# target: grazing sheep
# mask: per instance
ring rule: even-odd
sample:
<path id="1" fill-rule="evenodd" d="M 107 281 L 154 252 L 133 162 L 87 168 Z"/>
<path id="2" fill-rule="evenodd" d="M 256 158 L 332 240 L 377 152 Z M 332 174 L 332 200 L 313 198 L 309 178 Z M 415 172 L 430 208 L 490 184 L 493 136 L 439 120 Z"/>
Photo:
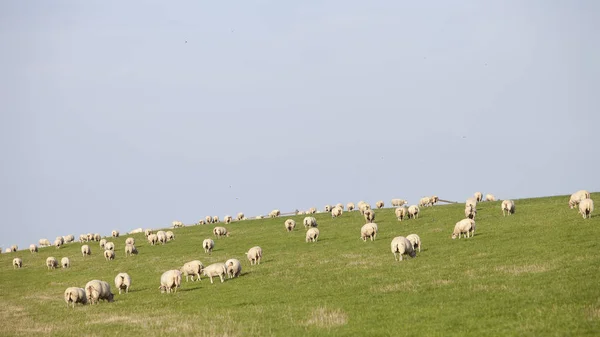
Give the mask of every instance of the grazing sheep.
<path id="1" fill-rule="evenodd" d="M 408 207 L 408 218 L 414 218 L 412 219 L 418 218 L 419 211 L 420 211 L 418 206 L 414 205 L 412 205 Z"/>
<path id="2" fill-rule="evenodd" d="M 115 246 L 113 242 L 106 242 L 104 246 L 104 249 L 107 250 L 113 250 L 113 251 L 115 250 Z"/>
<path id="3" fill-rule="evenodd" d="M 408 208 L 404 206 L 400 206 L 402 207 L 397 207 L 395 210 L 395 214 L 398 220 L 401 221 L 407 216 L 408 212 Z"/>
<path id="4" fill-rule="evenodd" d="M 39 243 L 39 245 L 44 247 L 49 246 L 51 245 L 50 241 L 47 239 L 40 239 L 38 243 Z"/>
<path id="5" fill-rule="evenodd" d="M 135 243 L 135 239 L 132 237 L 128 237 L 125 242 L 125 244 L 129 244 L 134 245 Z"/>
<path id="6" fill-rule="evenodd" d="M 414 250 L 413 244 L 406 238 L 402 236 L 399 236 L 394 238 L 391 242 L 391 250 L 394 255 L 396 261 L 403 261 L 403 256 L 404 254 L 408 255 L 413 258 L 416 256 L 416 252 Z"/>
<path id="7" fill-rule="evenodd" d="M 169 293 L 173 292 L 174 294 L 181 285 L 182 272 L 178 270 L 168 270 L 161 275 L 160 281 L 161 285 L 160 284 L 159 289 L 163 294 L 165 292 Z"/>
<path id="8" fill-rule="evenodd" d="M 355 207 L 354 203 L 350 202 L 346 205 L 346 208 L 349 213 L 350 212 L 354 210 L 355 208 Z"/>
<path id="9" fill-rule="evenodd" d="M 475 192 L 474 195 L 474 199 L 475 197 L 476 202 L 481 202 L 483 199 L 483 194 L 480 192 Z"/>
<path id="10" fill-rule="evenodd" d="M 225 236 L 229 237 L 230 235 L 225 227 L 222 227 L 218 226 L 213 229 L 213 234 L 218 238 L 222 237 L 220 236 Z"/>
<path id="11" fill-rule="evenodd" d="M 105 250 L 103 254 L 105 258 L 107 261 L 114 260 L 115 256 L 115 254 L 114 250 Z"/>
<path id="12" fill-rule="evenodd" d="M 82 233 L 79 237 L 79 241 L 80 243 L 87 242 L 88 242 L 87 235 L 83 234 Z M 42 240 L 40 240 L 40 245 L 42 245 Z"/>
<path id="13" fill-rule="evenodd" d="M 7 253 L 11 253 L 12 252 L 11 248 L 6 248 L 4 252 Z"/>
<path id="14" fill-rule="evenodd" d="M 501 205 L 503 216 L 506 216 L 506 213 L 508 213 L 508 215 L 514 214 L 515 210 L 515 205 L 513 200 L 504 200 Z M 470 217 L 468 218 L 474 219 L 474 217 Z"/>
<path id="15" fill-rule="evenodd" d="M 471 233 L 470 237 L 474 236 L 475 228 L 475 221 L 467 218 L 460 221 L 456 223 L 452 236 L 452 239 L 455 239 L 457 236 L 460 240 L 462 234 L 465 234 L 467 239 Z"/>
<path id="16" fill-rule="evenodd" d="M 120 236 L 118 235 L 120 234 L 119 231 L 115 230 L 114 229 L 111 233 L 111 236 L 115 238 Z"/>
<path id="17" fill-rule="evenodd" d="M 257 219 L 263 219 L 263 216 L 262 215 L 258 215 L 254 218 Z"/>
<path id="18" fill-rule="evenodd" d="M 379 209 L 383 208 L 384 206 L 384 201 L 380 201 L 382 200 L 376 202 L 376 208 Z"/>
<path id="19" fill-rule="evenodd" d="M 471 219 L 475 219 L 477 212 L 475 207 L 470 204 L 469 204 L 465 206 L 465 217 Z"/>
<path id="20" fill-rule="evenodd" d="M 87 233 L 86 236 L 86 242 L 93 241 L 94 237 L 94 234 L 90 233 Z"/>
<path id="21" fill-rule="evenodd" d="M 364 202 L 360 203 L 359 202 L 358 208 L 361 215 L 364 215 L 365 211 L 370 210 L 371 210 L 371 206 L 367 203 Z"/>
<path id="22" fill-rule="evenodd" d="M 51 256 L 46 259 L 46 265 L 48 268 L 48 270 L 53 269 L 55 269 L 58 265 L 58 260 L 54 257 Z"/>
<path id="23" fill-rule="evenodd" d="M 579 190 L 571 195 L 569 202 L 569 207 L 572 209 L 576 207 L 580 202 L 582 200 L 591 198 L 591 196 L 589 192 L 585 190 Z"/>
<path id="24" fill-rule="evenodd" d="M 418 246 L 418 251 L 421 252 L 421 241 L 420 237 L 416 234 L 411 234 L 405 237 L 411 242 L 411 243 L 414 249 L 416 250 Z"/>
<path id="25" fill-rule="evenodd" d="M 227 260 L 225 263 L 227 271 L 228 278 L 238 277 L 240 275 L 242 268 L 240 261 L 237 259 L 232 258 L 232 259 Z"/>
<path id="26" fill-rule="evenodd" d="M 342 208 L 336 207 L 334 207 L 331 211 L 332 218 L 335 218 L 340 216 L 344 213 L 343 212 Z"/>
<path id="27" fill-rule="evenodd" d="M 60 241 L 60 244 L 61 246 L 64 245 L 64 238 L 62 236 L 58 236 L 57 238 L 56 236 L 55 242 L 58 241 Z"/>
<path id="28" fill-rule="evenodd" d="M 307 212 L 307 214 L 313 214 L 317 213 L 317 209 L 315 207 L 311 207 Z"/>
<path id="29" fill-rule="evenodd" d="M 165 233 L 166 235 L 167 242 L 168 241 L 174 240 L 174 233 L 172 231 L 168 231 Z"/>
<path id="30" fill-rule="evenodd" d="M 344 205 L 341 203 L 337 203 L 334 207 L 334 208 L 337 207 L 342 209 L 342 210 L 344 209 Z"/>
<path id="31" fill-rule="evenodd" d="M 227 273 L 227 269 L 225 264 L 223 263 L 214 263 L 210 265 L 203 269 L 203 274 L 204 276 L 208 276 L 210 279 L 212 285 L 213 283 L 213 277 L 218 276 L 219 276 L 221 282 L 224 282 L 224 278 Z"/>
<path id="32" fill-rule="evenodd" d="M 260 260 L 262 257 L 262 248 L 258 246 L 255 246 L 251 248 L 245 253 L 251 265 L 256 264 L 260 264 Z"/>
<path id="33" fill-rule="evenodd" d="M 89 246 L 89 245 L 85 244 L 87 245 L 82 245 L 81 248 L 81 252 L 84 258 L 87 255 L 91 255 L 91 250 Z"/>
<path id="34" fill-rule="evenodd" d="M 183 222 L 179 221 L 172 221 L 172 228 L 180 228 L 184 227 L 184 226 Z"/>
<path id="35" fill-rule="evenodd" d="M 373 223 L 368 223 L 364 225 L 363 225 L 361 229 L 361 234 L 360 238 L 365 242 L 367 241 L 367 238 L 370 238 L 373 242 L 376 237 L 378 229 L 378 228 L 377 224 Z"/>
<path id="36" fill-rule="evenodd" d="M 220 221 L 220 220 L 218 216 L 213 216 L 212 219 L 212 223 L 219 223 Z"/>
<path id="37" fill-rule="evenodd" d="M 71 266 L 70 263 L 70 259 L 67 257 L 63 257 L 61 260 L 61 264 L 62 268 L 69 268 Z"/>
<path id="38" fill-rule="evenodd" d="M 111 291 L 110 286 L 107 282 L 98 280 L 93 280 L 88 282 L 85 286 L 85 291 L 87 300 L 91 305 L 96 304 L 101 300 L 106 300 L 109 302 L 113 302 L 114 296 Z"/>
<path id="39" fill-rule="evenodd" d="M 87 299 L 85 291 L 83 288 L 74 287 L 70 287 L 65 290 L 64 295 L 64 299 L 66 303 L 67 307 L 68 307 L 71 302 L 73 309 L 76 303 L 87 304 Z"/>
<path id="40" fill-rule="evenodd" d="M 203 220 L 199 220 L 197 224 L 198 225 L 204 225 L 205 223 L 205 221 Z"/>
<path id="41" fill-rule="evenodd" d="M 63 240 L 56 239 L 53 244 L 58 250 L 63 244 Z"/>
<path id="42" fill-rule="evenodd" d="M 22 266 L 23 262 L 21 258 L 17 257 L 15 257 L 12 262 L 14 269 L 18 268 L 22 268 Z"/>
<path id="43" fill-rule="evenodd" d="M 164 245 L 167 241 L 167 239 L 166 232 L 161 230 L 156 233 L 156 234 L 158 241 L 159 242 Z"/>
<path id="44" fill-rule="evenodd" d="M 236 220 L 241 221 L 241 220 L 245 220 L 245 216 L 244 213 L 241 212 L 237 214 L 236 219 Z"/>
<path id="45" fill-rule="evenodd" d="M 405 200 L 396 198 L 391 200 L 391 205 L 395 207 L 400 207 L 406 204 L 408 202 Z"/>
<path id="46" fill-rule="evenodd" d="M 128 274 L 123 272 L 118 274 L 117 275 L 114 280 L 115 284 L 115 286 L 118 290 L 120 295 L 123 289 L 124 290 L 127 294 L 131 284 L 131 278 Z"/>
<path id="47" fill-rule="evenodd" d="M 31 244 L 29 247 L 30 252 L 32 253 L 36 253 L 38 252 L 38 248 L 35 244 Z"/>
<path id="48" fill-rule="evenodd" d="M 496 201 L 496 197 L 492 194 L 486 194 L 485 199 L 485 201 Z"/>
<path id="49" fill-rule="evenodd" d="M 224 218 L 225 225 L 226 224 L 228 224 L 232 222 L 233 220 L 232 216 L 228 215 L 227 214 Z"/>
<path id="50" fill-rule="evenodd" d="M 70 235 L 67 235 L 63 237 L 64 241 L 64 243 L 69 243 L 74 242 L 75 239 L 73 235 L 69 234 Z"/>
<path id="51" fill-rule="evenodd" d="M 269 217 L 272 218 L 274 218 L 280 216 L 280 212 L 281 213 L 279 209 L 274 209 L 276 210 L 272 210 L 269 214 Z"/>
<path id="52" fill-rule="evenodd" d="M 311 227 L 306 233 L 306 242 L 317 242 L 318 237 L 320 233 L 318 229 L 319 228 Z"/>
<path id="53" fill-rule="evenodd" d="M 99 242 L 99 246 L 104 249 L 105 249 L 105 244 L 106 246 L 107 240 L 105 239 L 101 239 Z"/>
<path id="54" fill-rule="evenodd" d="M 591 199 L 584 199 L 579 202 L 579 212 L 583 217 L 584 219 L 589 218 L 591 218 L 591 213 L 592 213 L 594 209 L 593 200 Z"/>
<path id="55" fill-rule="evenodd" d="M 157 234 L 150 234 L 147 239 L 148 241 L 151 245 L 156 245 L 154 244 L 158 243 L 158 238 Z"/>
<path id="56" fill-rule="evenodd" d="M 144 232 L 143 228 L 139 228 L 135 229 L 127 233 L 129 235 L 135 234 L 142 233 Z"/>
<path id="57" fill-rule="evenodd" d="M 305 228 L 306 229 L 310 227 L 317 227 L 318 225 L 316 219 L 317 218 L 311 217 L 305 217 L 303 221 L 303 224 Z"/>
<path id="58" fill-rule="evenodd" d="M 138 251 L 134 244 L 126 244 L 125 247 L 125 256 L 127 257 L 133 255 L 137 255 L 138 253 Z"/>
<path id="59" fill-rule="evenodd" d="M 96 241 L 100 241 L 101 237 L 99 233 L 95 233 L 94 235 L 93 233 L 93 240 Z"/>
<path id="60" fill-rule="evenodd" d="M 470 206 L 474 209 L 476 209 L 477 201 L 475 198 L 468 198 L 465 203 L 465 207 Z"/>
<path id="61" fill-rule="evenodd" d="M 214 219 L 210 216 L 206 216 L 205 218 L 205 222 L 208 224 L 212 223 L 212 219 Z"/>
<path id="62" fill-rule="evenodd" d="M 295 220 L 291 219 L 287 219 L 284 224 L 287 231 L 289 232 L 293 231 L 296 225 L 296 224 Z"/>
<path id="63" fill-rule="evenodd" d="M 204 249 L 205 253 L 209 253 L 209 256 L 214 248 L 215 242 L 211 239 L 208 238 L 204 240 L 202 245 Z"/>
<path id="64" fill-rule="evenodd" d="M 11 252 L 15 252 L 18 251 L 18 246 L 16 245 L 11 245 L 10 250 L 11 248 Z"/>
<path id="65" fill-rule="evenodd" d="M 364 217 L 366 222 L 369 223 L 373 222 L 375 219 L 375 213 L 373 210 L 369 209 L 367 209 L 363 214 Z"/>
<path id="66" fill-rule="evenodd" d="M 201 278 L 200 275 L 204 267 L 201 261 L 197 260 L 193 260 L 184 264 L 180 269 L 181 273 L 183 273 L 186 277 L 186 282 L 188 282 L 188 278 L 190 275 L 193 282 L 194 280 L 194 276 L 196 276 L 196 280 L 200 282 Z"/>
<path id="67" fill-rule="evenodd" d="M 425 207 L 429 206 L 430 202 L 430 198 L 428 197 L 424 197 L 420 199 L 418 206 L 421 207 Z"/>
<path id="68" fill-rule="evenodd" d="M 151 229 L 145 229 L 144 232 L 145 237 L 148 238 L 148 236 L 152 234 L 153 233 Z"/>
<path id="69" fill-rule="evenodd" d="M 326 206 L 325 204 L 324 211 L 329 213 L 330 211 L 331 213 L 332 207 L 332 206 L 328 204 Z"/>

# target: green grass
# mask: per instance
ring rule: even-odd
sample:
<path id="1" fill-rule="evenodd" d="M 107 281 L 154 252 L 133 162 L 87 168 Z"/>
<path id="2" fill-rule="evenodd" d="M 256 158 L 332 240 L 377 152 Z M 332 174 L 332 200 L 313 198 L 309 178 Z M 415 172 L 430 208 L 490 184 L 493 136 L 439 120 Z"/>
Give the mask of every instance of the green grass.
<path id="1" fill-rule="evenodd" d="M 516 214 L 503 218 L 499 202 L 482 202 L 477 207 L 477 230 L 474 238 L 452 240 L 450 236 L 455 223 L 464 217 L 464 204 L 442 205 L 422 209 L 419 219 L 397 222 L 392 207 L 375 211 L 380 231 L 375 242 L 359 240 L 363 220 L 358 212 L 345 212 L 340 218 L 332 219 L 329 214 L 316 214 L 321 234 L 317 243 L 305 243 L 305 230 L 302 225 L 303 216 L 293 216 L 297 223 L 296 230 L 288 234 L 283 227 L 286 217 L 235 222 L 226 226 L 231 233 L 230 237 L 218 239 L 212 237 L 212 225 L 192 226 L 174 230 L 176 239 L 163 246 L 149 246 L 142 234 L 134 235 L 140 255 L 124 258 L 124 236 L 115 239 L 116 260 L 106 262 L 97 243 L 91 243 L 93 256 L 82 258 L 79 243 L 68 244 L 59 250 L 53 247 L 43 248 L 36 255 L 25 251 L 0 255 L 1 336 L 18 336 L 31 334 L 104 336 L 127 332 L 133 335 L 160 336 L 167 334 L 188 336 L 391 336 L 573 336 L 596 335 L 600 334 L 600 257 L 598 241 L 600 234 L 600 214 L 586 220 L 567 206 L 568 196 L 554 197 L 516 200 Z M 239 278 L 211 284 L 207 277 L 200 282 L 183 282 L 177 294 L 161 294 L 158 289 L 160 276 L 167 269 L 178 269 L 187 261 L 198 259 L 205 265 L 234 257 L 242 261 L 242 273 Z M 83 287 L 88 280 L 105 279 L 114 289 L 114 278 L 118 272 L 128 272 L 133 279 L 130 294 L 115 295 L 115 302 L 67 308 L 62 293 L 69 286 Z M 423 248 L 416 258 L 396 262 L 390 250 L 392 237 L 412 233 L 421 235 Z M 48 271 L 44 259 L 51 256 L 71 258 L 72 269 Z M 260 265 L 251 266 L 243 254 L 254 245 L 262 246 L 264 255 Z M 204 238 L 213 238 L 216 244 L 212 255 L 205 254 L 201 246 Z M 23 257 L 24 267 L 13 271 L 12 258 Z M 592 194 L 593 199 L 600 200 L 600 194 Z"/>

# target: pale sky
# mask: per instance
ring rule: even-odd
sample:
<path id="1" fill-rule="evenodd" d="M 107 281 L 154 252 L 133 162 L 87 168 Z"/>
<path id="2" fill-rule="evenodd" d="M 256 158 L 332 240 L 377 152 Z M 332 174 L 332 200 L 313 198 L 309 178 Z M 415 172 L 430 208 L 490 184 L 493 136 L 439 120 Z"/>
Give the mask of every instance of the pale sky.
<path id="1" fill-rule="evenodd" d="M 507 0 L 503 1 L 87 1 L 18 1 L 0 0 L 0 151 L 3 162 L 0 173 L 1 248 L 17 243 L 21 250 L 43 238 L 92 232 L 108 235 L 112 229 L 156 228 L 170 225 L 173 220 L 193 223 L 207 215 L 264 214 L 276 208 L 284 212 L 330 204 L 403 198 L 415 204 L 421 196 L 436 194 L 441 198 L 462 202 L 476 191 L 495 194 L 499 199 L 568 194 L 580 189 L 600 192 L 598 137 L 593 137 L 600 123 L 600 1 Z"/>

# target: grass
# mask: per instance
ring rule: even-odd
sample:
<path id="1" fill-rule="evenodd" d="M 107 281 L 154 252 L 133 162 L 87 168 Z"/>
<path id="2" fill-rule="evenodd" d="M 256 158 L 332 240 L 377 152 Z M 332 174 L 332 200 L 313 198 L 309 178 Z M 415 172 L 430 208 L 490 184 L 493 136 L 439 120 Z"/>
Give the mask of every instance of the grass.
<path id="1" fill-rule="evenodd" d="M 422 209 L 419 219 L 397 222 L 392 207 L 375 211 L 380 233 L 374 242 L 359 240 L 363 220 L 358 212 L 347 212 L 334 220 L 327 214 L 316 214 L 321 234 L 317 243 L 305 243 L 302 216 L 293 216 L 298 225 L 292 233 L 285 232 L 283 222 L 289 217 L 243 221 L 225 225 L 231 233 L 230 237 L 217 239 L 212 236 L 212 224 L 175 229 L 175 240 L 164 245 L 149 246 L 142 234 L 133 235 L 140 255 L 124 258 L 124 243 L 126 235 L 115 239 L 116 260 L 106 262 L 97 243 L 91 243 L 92 255 L 83 259 L 79 243 L 68 244 L 61 248 L 47 247 L 34 254 L 24 251 L 0 255 L 0 315 L 2 336 L 22 336 L 34 333 L 55 336 L 75 335 L 104 336 L 126 333 L 148 336 L 305 336 L 570 336 L 598 335 L 600 328 L 600 303 L 598 238 L 600 234 L 600 214 L 586 220 L 567 207 L 568 196 L 516 200 L 516 214 L 503 218 L 499 202 L 483 202 L 477 205 L 477 232 L 472 239 L 450 239 L 454 224 L 464 216 L 462 204 L 436 206 Z M 198 282 L 183 282 L 177 294 L 161 294 L 158 289 L 160 276 L 167 269 L 178 269 L 187 261 L 198 259 L 205 265 L 234 257 L 242 261 L 242 273 L 239 278 L 211 284 L 207 277 Z M 103 279 L 114 287 L 114 277 L 120 272 L 128 272 L 133 279 L 130 294 L 115 295 L 115 302 L 67 308 L 62 293 L 69 286 L 83 287 L 88 280 Z M 392 237 L 412 233 L 421 235 L 423 247 L 417 258 L 396 262 L 390 250 Z M 70 256 L 72 268 L 47 271 L 45 258 Z M 260 265 L 251 266 L 243 254 L 254 245 L 262 246 L 264 255 Z M 213 238 L 216 244 L 212 255 L 205 254 L 201 246 L 204 238 Z M 14 271 L 11 260 L 17 256 L 23 259 L 24 267 Z M 593 199 L 600 200 L 600 194 L 592 194 Z"/>

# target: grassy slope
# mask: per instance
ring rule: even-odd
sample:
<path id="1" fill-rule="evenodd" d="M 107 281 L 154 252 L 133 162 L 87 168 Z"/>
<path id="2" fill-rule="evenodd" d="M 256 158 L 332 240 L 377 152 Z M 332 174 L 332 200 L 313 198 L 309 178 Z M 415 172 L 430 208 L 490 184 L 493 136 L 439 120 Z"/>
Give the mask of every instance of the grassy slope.
<path id="1" fill-rule="evenodd" d="M 424 208 L 419 219 L 397 222 L 391 208 L 375 211 L 380 233 L 374 243 L 359 240 L 359 231 L 364 222 L 358 212 L 346 213 L 334 220 L 327 214 L 316 214 L 321 234 L 317 244 L 305 243 L 301 216 L 293 217 L 298 224 L 294 233 L 285 232 L 283 224 L 286 218 L 242 221 L 226 225 L 232 237 L 219 239 L 211 257 L 203 252 L 200 242 L 211 235 L 213 224 L 175 229 L 176 239 L 163 246 L 148 246 L 141 233 L 134 235 L 140 255 L 124 258 L 125 236 L 115 239 L 117 256 L 115 261 L 105 262 L 97 243 L 92 243 L 92 257 L 81 257 L 79 242 L 60 249 L 44 248 L 35 256 L 26 251 L 0 255 L 0 299 L 2 304 L 0 336 L 24 335 L 33 332 L 52 335 L 113 335 L 118 332 L 142 333 L 148 337 L 167 334 L 216 336 L 273 335 L 336 335 L 453 336 L 510 335 L 514 336 L 593 335 L 600 331 L 600 288 L 598 282 L 600 259 L 597 242 L 600 231 L 600 215 L 586 221 L 567 207 L 568 196 L 516 200 L 516 215 L 503 218 L 499 202 L 480 203 L 478 207 L 477 232 L 473 239 L 450 240 L 453 225 L 464 216 L 462 204 Z M 240 259 L 244 270 L 239 278 L 211 285 L 208 279 L 193 283 L 184 281 L 176 294 L 162 294 L 157 290 L 162 271 L 179 267 L 188 260 L 199 259 L 206 265 L 232 257 Z M 113 280 L 117 273 L 127 271 L 133 280 L 130 294 L 115 295 L 115 302 L 66 309 L 62 292 L 69 286 L 83 287 L 90 279 L 102 279 L 114 286 Z M 395 262 L 389 247 L 392 237 L 418 233 L 423 240 L 423 250 L 413 259 Z M 46 271 L 45 258 L 51 255 L 57 257 L 70 256 L 72 263 L 71 270 Z M 264 256 L 261 265 L 251 267 L 243 253 L 255 244 L 263 247 Z M 14 256 L 23 257 L 24 268 L 14 271 L 11 264 Z M 592 199 L 600 200 L 600 194 L 593 194 Z"/>

